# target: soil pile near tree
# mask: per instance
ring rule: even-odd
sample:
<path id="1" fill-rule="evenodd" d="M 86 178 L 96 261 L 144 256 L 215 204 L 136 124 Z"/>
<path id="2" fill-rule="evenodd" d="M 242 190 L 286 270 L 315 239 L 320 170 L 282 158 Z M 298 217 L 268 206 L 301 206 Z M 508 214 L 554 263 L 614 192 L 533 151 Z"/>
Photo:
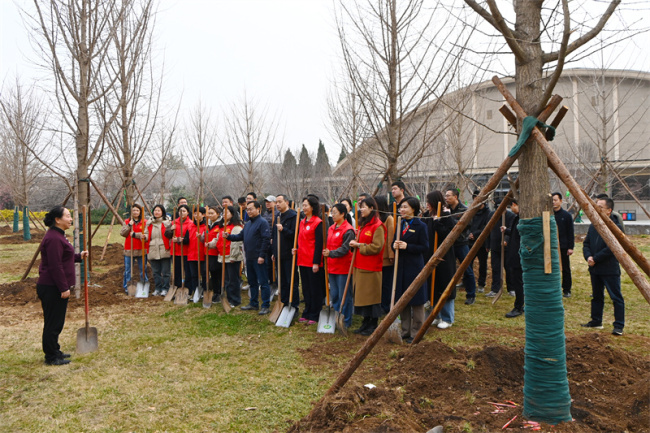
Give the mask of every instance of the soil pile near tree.
<path id="1" fill-rule="evenodd" d="M 454 349 L 438 341 L 422 342 L 411 349 L 385 345 L 376 346 L 380 353 L 372 362 L 372 369 L 363 368 L 342 391 L 317 405 L 312 414 L 295 423 L 288 431 L 293 432 L 317 431 L 322 432 L 425 432 L 439 424 L 449 431 L 501 431 L 502 427 L 516 415 L 508 430 L 513 431 L 525 431 L 522 416 L 524 348 L 492 346 L 472 350 Z M 542 424 L 541 431 L 570 432 L 610 432 L 614 431 L 645 432 L 650 431 L 650 361 L 646 359 L 634 359 L 622 350 L 609 347 L 610 337 L 594 333 L 567 338 L 567 360 L 574 422 L 561 424 L 553 427 Z M 308 350 L 303 352 L 308 363 L 319 364 L 315 357 L 322 359 L 322 350 Z M 377 388 L 369 389 L 362 385 L 372 382 Z M 509 402 L 515 402 L 517 406 L 509 408 Z M 497 407 L 489 402 L 505 404 Z"/>

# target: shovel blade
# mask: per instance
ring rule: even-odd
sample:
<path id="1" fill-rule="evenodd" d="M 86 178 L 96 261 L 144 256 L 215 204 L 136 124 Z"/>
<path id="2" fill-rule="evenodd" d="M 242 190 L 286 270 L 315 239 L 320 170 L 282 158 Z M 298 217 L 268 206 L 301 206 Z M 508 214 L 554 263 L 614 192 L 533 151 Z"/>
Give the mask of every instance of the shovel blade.
<path id="1" fill-rule="evenodd" d="M 225 313 L 229 313 L 232 309 L 229 302 L 228 303 L 227 297 L 225 293 L 222 293 L 221 298 L 221 303 Z"/>
<path id="2" fill-rule="evenodd" d="M 269 316 L 269 320 L 274 323 L 276 323 L 281 313 L 284 306 L 284 304 L 278 299 L 275 303 L 271 312 Z"/>
<path id="3" fill-rule="evenodd" d="M 137 284 L 131 280 L 128 284 L 127 287 L 128 296 L 134 297 L 136 295 L 137 291 Z"/>
<path id="4" fill-rule="evenodd" d="M 201 291 L 202 291 L 200 286 L 194 291 L 193 298 L 194 299 L 192 299 L 194 303 L 198 303 L 198 302 L 200 298 Z"/>
<path id="5" fill-rule="evenodd" d="M 212 304 L 213 291 L 212 290 L 208 290 L 204 292 L 203 301 L 203 307 L 206 308 L 210 308 Z"/>
<path id="6" fill-rule="evenodd" d="M 344 336 L 347 337 L 348 335 L 348 330 L 346 326 L 345 325 L 345 319 L 344 315 L 339 313 L 340 312 L 335 312 L 335 326 L 338 331 Z"/>
<path id="7" fill-rule="evenodd" d="M 293 306 L 288 305 L 283 308 L 279 318 L 276 323 L 276 326 L 281 327 L 289 328 L 293 322 L 293 320 L 296 310 Z"/>
<path id="8" fill-rule="evenodd" d="M 168 302 L 172 301 L 177 290 L 177 287 L 173 285 L 169 287 L 169 289 L 163 300 Z"/>
<path id="9" fill-rule="evenodd" d="M 334 334 L 336 326 L 334 319 L 335 319 L 333 314 L 330 314 L 330 311 L 324 309 L 320 312 L 317 330 L 318 333 L 323 333 Z"/>
<path id="10" fill-rule="evenodd" d="M 397 320 L 392 323 L 388 329 L 385 334 L 385 338 L 390 342 L 396 344 L 402 344 L 401 329 L 401 325 L 400 327 Z"/>
<path id="11" fill-rule="evenodd" d="M 189 291 L 189 289 L 184 287 L 177 290 L 176 293 L 174 301 L 175 306 L 176 305 L 186 305 L 188 301 Z"/>
<path id="12" fill-rule="evenodd" d="M 76 349 L 76 353 L 81 354 L 90 353 L 98 350 L 98 335 L 97 328 L 93 327 L 85 327 L 78 329 L 77 334 Z"/>
<path id="13" fill-rule="evenodd" d="M 135 297 L 138 298 L 148 298 L 149 294 L 149 287 L 150 287 L 148 282 L 144 283 L 145 282 L 138 282 L 137 284 Z"/>

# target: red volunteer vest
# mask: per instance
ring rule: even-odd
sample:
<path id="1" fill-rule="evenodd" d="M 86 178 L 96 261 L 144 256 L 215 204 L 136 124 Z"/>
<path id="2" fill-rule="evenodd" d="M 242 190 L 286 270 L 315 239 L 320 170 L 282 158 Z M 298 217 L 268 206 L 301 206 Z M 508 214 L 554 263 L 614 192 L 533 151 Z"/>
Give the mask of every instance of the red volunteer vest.
<path id="1" fill-rule="evenodd" d="M 315 242 L 316 236 L 322 236 L 322 230 L 318 230 L 316 234 L 318 224 L 322 221 L 319 217 L 313 215 L 308 222 L 306 218 L 300 221 L 298 240 L 297 263 L 300 266 L 305 266 L 312 267 L 315 249 Z"/>
<path id="2" fill-rule="evenodd" d="M 181 227 L 180 221 L 180 217 L 173 222 L 176 226 L 173 237 L 184 237 L 188 230 L 190 230 L 190 245 L 186 245 L 180 244 L 173 244 L 172 249 L 172 254 L 177 256 L 181 256 L 181 245 L 182 245 L 182 255 L 188 257 L 191 253 L 190 247 L 192 240 L 192 227 L 195 227 L 191 220 L 188 218 L 186 218 Z M 190 260 L 189 256 L 187 260 Z M 196 258 L 193 259 L 196 260 Z"/>
<path id="3" fill-rule="evenodd" d="M 221 227 L 217 225 L 215 225 L 212 229 L 208 231 L 206 242 L 210 242 L 216 238 L 220 232 Z M 208 254 L 211 256 L 219 256 L 221 252 L 222 251 L 218 248 L 213 248 L 215 249 L 208 249 Z"/>
<path id="4" fill-rule="evenodd" d="M 142 250 L 142 240 L 137 238 L 132 238 L 130 234 L 126 237 L 124 246 L 125 250 L 131 250 L 133 244 L 134 255 L 136 250 Z M 135 233 L 143 233 L 143 228 L 146 223 L 144 219 L 139 222 L 133 224 L 132 231 Z M 147 241 L 145 245 L 146 252 L 148 253 L 149 244 Z M 128 225 L 131 219 L 128 219 L 124 222 Z"/>
<path id="5" fill-rule="evenodd" d="M 326 248 L 331 251 L 335 250 L 341 247 L 343 243 L 343 235 L 348 231 L 354 229 L 348 222 L 344 220 L 340 227 L 336 227 L 336 223 L 329 227 Z M 328 273 L 333 274 L 348 274 L 349 269 L 353 254 L 351 249 L 346 256 L 335 258 L 327 257 Z"/>
<path id="6" fill-rule="evenodd" d="M 364 255 L 358 252 L 355 262 L 355 268 L 375 272 L 382 271 L 383 263 L 383 251 L 385 247 L 385 243 L 387 234 L 384 228 L 384 245 L 378 253 L 374 255 Z M 376 217 L 361 228 L 358 243 L 368 244 L 372 243 L 374 234 L 378 227 L 383 226 L 380 220 Z"/>
<path id="7" fill-rule="evenodd" d="M 205 246 L 201 244 L 199 236 L 200 234 L 205 232 L 206 226 L 203 224 L 197 227 L 194 223 L 193 225 L 194 229 L 192 238 L 192 231 L 190 237 L 190 252 L 187 260 L 196 261 L 198 255 L 200 261 L 205 261 Z"/>
<path id="8" fill-rule="evenodd" d="M 220 256 L 224 250 L 223 251 L 224 246 L 224 242 L 225 240 L 225 256 L 226 256 L 230 255 L 230 251 L 231 241 L 230 241 L 226 239 L 224 240 L 223 233 L 223 229 L 219 234 L 217 241 L 217 248 Z M 230 234 L 235 226 L 234 224 L 229 224 L 225 229 L 226 233 Z"/>

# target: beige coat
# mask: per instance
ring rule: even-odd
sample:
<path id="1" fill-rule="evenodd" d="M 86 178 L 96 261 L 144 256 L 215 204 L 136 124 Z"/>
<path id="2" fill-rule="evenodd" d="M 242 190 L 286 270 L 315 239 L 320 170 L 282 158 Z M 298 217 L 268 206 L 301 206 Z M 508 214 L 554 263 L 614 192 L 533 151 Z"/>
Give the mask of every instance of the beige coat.
<path id="1" fill-rule="evenodd" d="M 243 241 L 238 241 L 236 242 L 231 242 L 230 249 L 230 254 L 226 256 L 226 263 L 239 262 L 243 260 Z M 235 235 L 240 233 L 244 229 L 239 226 L 234 226 L 231 234 Z M 218 259 L 219 263 L 222 263 L 224 257 L 220 255 Z"/>
<path id="2" fill-rule="evenodd" d="M 394 259 L 394 250 L 390 247 L 393 241 L 395 230 L 395 222 L 392 215 L 389 215 L 384 223 L 387 229 L 386 248 L 384 248 L 383 262 L 383 266 L 393 266 L 393 262 L 390 260 Z"/>
<path id="3" fill-rule="evenodd" d="M 148 229 L 149 221 L 145 221 L 145 227 L 143 233 L 137 233 L 133 234 L 140 239 L 144 239 L 145 243 L 148 241 Z M 122 237 L 127 238 L 132 230 L 131 225 L 126 224 L 121 227 L 120 234 Z M 131 254 L 131 250 L 127 250 L 124 247 L 123 251 L 123 255 L 129 258 Z M 134 250 L 133 253 L 134 257 L 137 257 L 142 252 Z"/>
<path id="4" fill-rule="evenodd" d="M 165 248 L 164 240 L 162 235 L 161 226 L 163 226 L 167 229 L 172 224 L 167 220 L 163 220 L 163 218 L 157 218 L 150 221 L 152 228 L 148 258 L 150 260 L 159 260 L 171 257 L 170 251 Z"/>
<path id="5" fill-rule="evenodd" d="M 372 305 L 381 303 L 382 271 L 376 272 L 368 271 L 354 268 L 354 306 L 360 307 Z M 360 245 L 357 254 L 370 255 L 379 254 L 385 242 L 384 235 L 385 231 L 383 226 L 379 226 L 374 233 L 372 243 Z"/>

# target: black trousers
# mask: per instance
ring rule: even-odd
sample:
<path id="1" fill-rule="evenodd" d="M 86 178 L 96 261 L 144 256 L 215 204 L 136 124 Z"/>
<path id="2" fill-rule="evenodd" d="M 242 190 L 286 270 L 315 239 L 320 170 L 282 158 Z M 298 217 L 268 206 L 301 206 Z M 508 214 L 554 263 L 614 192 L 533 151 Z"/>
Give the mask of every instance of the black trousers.
<path id="1" fill-rule="evenodd" d="M 382 310 L 386 315 L 390 311 L 390 307 L 392 295 L 392 282 L 393 276 L 394 266 L 391 265 L 387 266 L 382 266 L 382 285 L 381 306 Z M 349 292 L 347 296 L 353 295 L 350 287 Z M 430 285 L 428 285 L 428 292 L 430 296 Z"/>
<path id="2" fill-rule="evenodd" d="M 208 265 L 209 267 L 209 289 L 213 291 L 216 294 L 221 294 L 222 292 L 221 282 L 222 278 L 222 264 L 218 262 L 217 256 L 210 256 Z"/>
<path id="3" fill-rule="evenodd" d="M 241 261 L 226 263 L 225 268 L 225 289 L 229 303 L 238 307 L 241 303 L 241 291 L 240 287 L 241 281 L 239 274 L 239 272 Z"/>
<path id="4" fill-rule="evenodd" d="M 281 300 L 284 305 L 289 305 L 290 293 L 289 287 L 291 283 L 292 255 L 282 256 L 280 261 L 281 271 L 281 277 L 280 296 Z M 297 309 L 300 303 L 299 284 L 300 279 L 298 267 L 296 265 L 293 288 L 293 294 L 291 306 Z"/>
<path id="5" fill-rule="evenodd" d="M 491 291 L 496 293 L 501 289 L 502 283 L 501 273 L 500 269 L 502 265 L 501 262 L 501 250 L 491 250 L 490 253 L 491 258 L 491 262 L 492 280 Z"/>
<path id="6" fill-rule="evenodd" d="M 479 268 L 477 284 L 478 286 L 485 287 L 486 283 L 487 275 L 487 270 L 488 250 L 485 248 L 480 248 L 476 254 L 475 259 L 478 259 Z M 473 261 L 472 264 L 473 267 Z"/>
<path id="7" fill-rule="evenodd" d="M 523 311 L 524 307 L 524 297 L 523 274 L 523 269 L 519 266 L 515 267 L 508 267 L 506 271 L 506 282 L 508 291 L 515 291 L 515 297 L 514 308 L 518 309 Z"/>
<path id="8" fill-rule="evenodd" d="M 51 362 L 62 356 L 58 339 L 61 332 L 64 326 L 68 302 L 68 299 L 62 299 L 60 290 L 55 286 L 37 284 L 37 292 L 38 296 L 41 301 L 44 317 L 44 325 L 42 337 L 42 346 L 46 362 Z"/>
<path id="9" fill-rule="evenodd" d="M 303 294 L 305 301 L 305 307 L 302 316 L 305 319 L 314 321 L 318 321 L 325 294 L 324 281 L 324 271 L 322 267 L 319 268 L 318 272 L 314 273 L 311 266 L 299 266 Z"/>
<path id="10" fill-rule="evenodd" d="M 571 293 L 572 283 L 572 277 L 570 263 L 570 257 L 567 249 L 560 249 L 560 253 L 562 269 L 562 288 L 564 293 Z"/>

